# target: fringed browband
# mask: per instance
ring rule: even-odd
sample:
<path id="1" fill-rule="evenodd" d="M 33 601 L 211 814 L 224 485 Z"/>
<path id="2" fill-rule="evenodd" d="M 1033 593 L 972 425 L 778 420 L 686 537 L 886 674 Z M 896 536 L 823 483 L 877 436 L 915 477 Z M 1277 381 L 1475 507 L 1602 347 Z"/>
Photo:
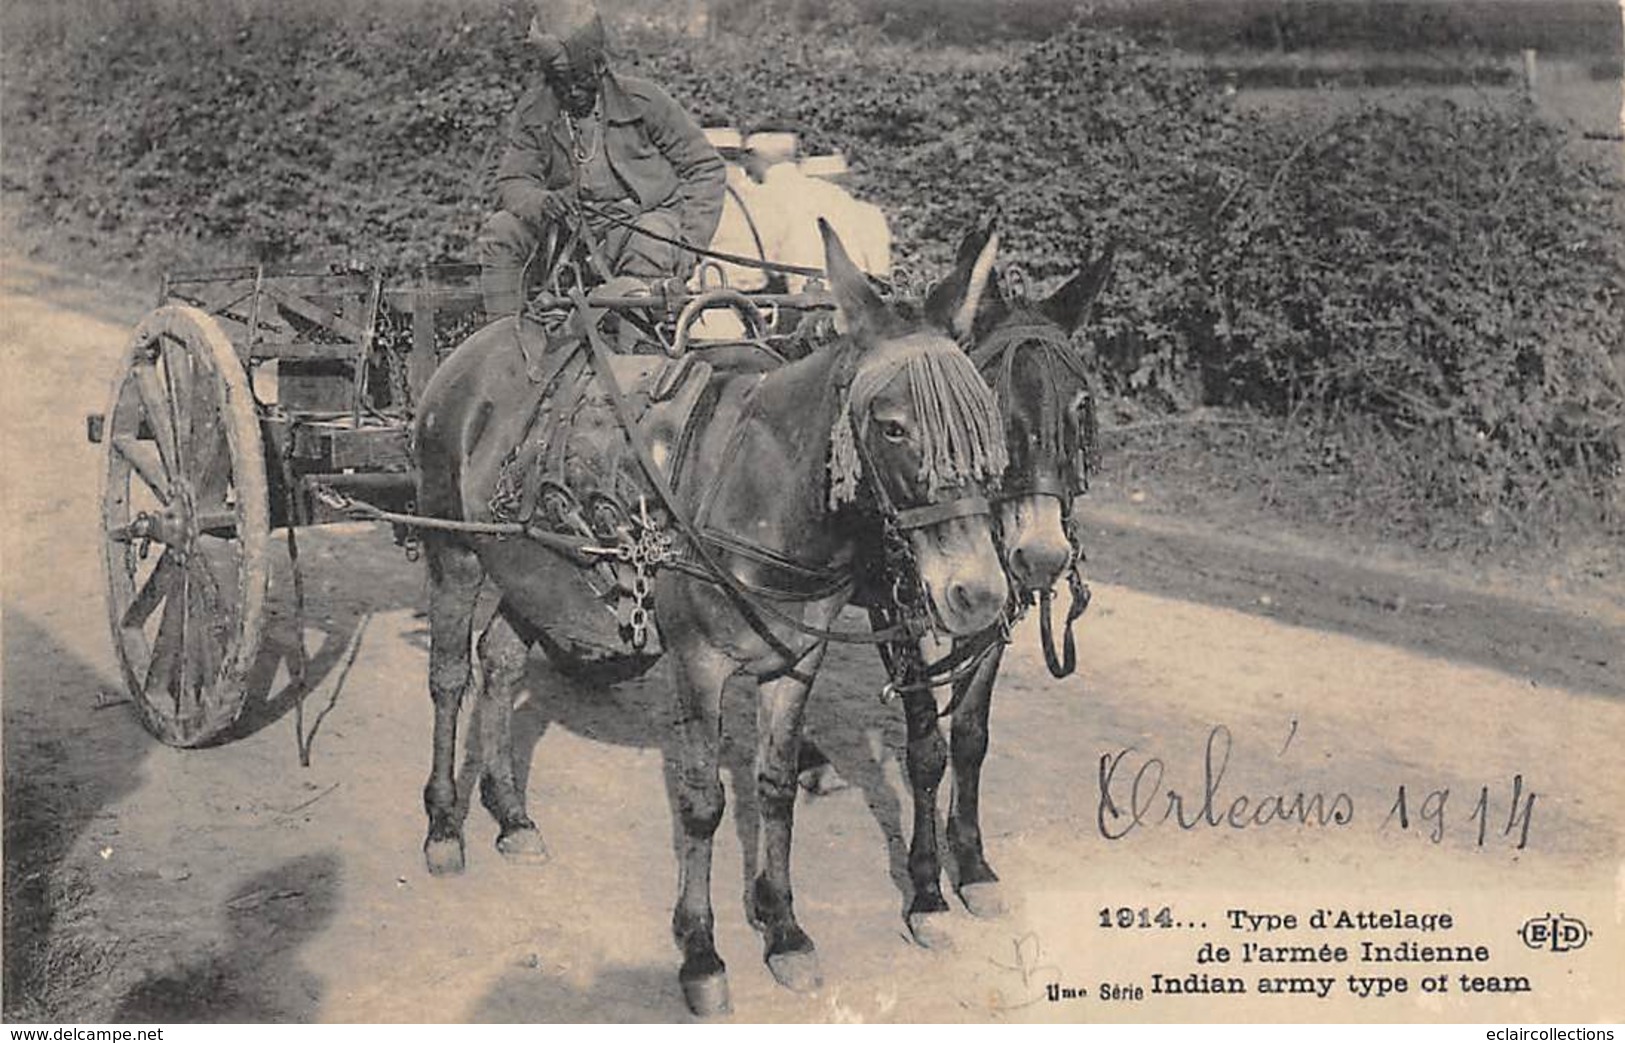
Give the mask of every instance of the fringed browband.
<path id="1" fill-rule="evenodd" d="M 908 381 L 920 445 L 925 495 L 933 499 L 940 490 L 971 482 L 995 480 L 1004 473 L 1008 460 L 1003 427 L 992 395 L 970 359 L 953 342 L 943 338 L 923 338 L 891 355 L 857 369 L 832 430 L 829 499 L 831 508 L 856 500 L 863 468 L 854 418 L 867 418 L 875 397 L 901 375 Z"/>

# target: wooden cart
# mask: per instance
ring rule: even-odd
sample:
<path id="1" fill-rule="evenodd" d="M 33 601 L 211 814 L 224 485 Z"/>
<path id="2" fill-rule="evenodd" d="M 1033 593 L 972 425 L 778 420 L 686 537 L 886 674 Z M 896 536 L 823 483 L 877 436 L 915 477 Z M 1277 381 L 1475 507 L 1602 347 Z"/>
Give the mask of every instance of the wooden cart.
<path id="1" fill-rule="evenodd" d="M 157 307 L 136 327 L 113 383 L 106 412 L 89 418 L 89 439 L 106 447 L 102 498 L 105 576 L 114 649 L 129 692 L 150 732 L 166 743 L 193 747 L 216 737 L 238 718 L 264 629 L 272 529 L 339 520 L 315 492 L 326 487 L 406 510 L 415 487 L 408 443 L 412 404 L 430 377 L 438 355 L 484 321 L 475 266 L 441 266 L 393 283 L 374 272 L 253 266 L 168 275 Z"/>

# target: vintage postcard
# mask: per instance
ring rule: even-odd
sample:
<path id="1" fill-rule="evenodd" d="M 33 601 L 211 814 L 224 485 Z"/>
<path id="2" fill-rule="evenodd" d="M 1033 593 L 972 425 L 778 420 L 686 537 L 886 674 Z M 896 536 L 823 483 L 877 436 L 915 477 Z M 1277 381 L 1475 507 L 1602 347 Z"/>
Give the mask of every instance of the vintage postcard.
<path id="1" fill-rule="evenodd" d="M 3 281 L 4 1018 L 11 1023 L 1278 1023 L 1431 1023 L 1564 1026 L 1625 1021 L 1625 191 L 1625 9 L 1612 1 L 850 2 L 363 0 L 327 3 L 16 2 L 5 5 Z"/>

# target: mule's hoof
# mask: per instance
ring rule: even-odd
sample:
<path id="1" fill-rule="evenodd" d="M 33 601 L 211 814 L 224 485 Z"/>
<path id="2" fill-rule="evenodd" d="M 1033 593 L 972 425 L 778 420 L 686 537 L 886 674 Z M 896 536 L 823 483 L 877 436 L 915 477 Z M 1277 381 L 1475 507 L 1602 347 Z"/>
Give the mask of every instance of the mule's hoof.
<path id="1" fill-rule="evenodd" d="M 550 856 L 539 830 L 533 826 L 512 830 L 500 836 L 496 843 L 497 850 L 507 861 L 517 864 L 539 865 L 547 862 Z"/>
<path id="2" fill-rule="evenodd" d="M 958 888 L 958 893 L 968 912 L 975 917 L 986 919 L 1002 917 L 1008 913 L 1008 905 L 1004 897 L 1002 887 L 998 881 L 986 881 L 977 883 L 966 884 Z"/>
<path id="3" fill-rule="evenodd" d="M 696 1017 L 707 1018 L 726 1016 L 732 1012 L 728 983 L 725 970 L 684 980 L 681 983 L 685 1001 L 689 1009 Z"/>
<path id="4" fill-rule="evenodd" d="M 464 846 L 461 838 L 447 838 L 426 840 L 424 851 L 427 868 L 430 874 L 437 876 L 459 874 L 463 872 L 465 867 Z"/>
<path id="5" fill-rule="evenodd" d="M 802 771 L 798 774 L 798 782 L 802 789 L 814 796 L 827 796 L 848 789 L 851 784 L 828 762 Z"/>
<path id="6" fill-rule="evenodd" d="M 923 948 L 938 951 L 953 951 L 955 946 L 947 927 L 952 915 L 946 912 L 915 912 L 907 914 L 906 923 L 914 942 Z"/>
<path id="7" fill-rule="evenodd" d="M 780 985 L 796 993 L 811 993 L 822 986 L 821 971 L 816 951 L 804 950 L 769 955 L 766 961 L 773 976 Z"/>

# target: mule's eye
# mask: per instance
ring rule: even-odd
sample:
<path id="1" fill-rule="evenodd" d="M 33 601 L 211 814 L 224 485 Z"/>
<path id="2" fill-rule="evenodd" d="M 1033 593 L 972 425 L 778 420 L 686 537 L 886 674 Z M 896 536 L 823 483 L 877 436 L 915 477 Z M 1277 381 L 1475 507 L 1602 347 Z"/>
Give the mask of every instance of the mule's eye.
<path id="1" fill-rule="evenodd" d="M 907 436 L 907 430 L 901 422 L 894 420 L 879 420 L 879 425 L 882 436 L 890 441 L 897 442 L 905 440 Z"/>

